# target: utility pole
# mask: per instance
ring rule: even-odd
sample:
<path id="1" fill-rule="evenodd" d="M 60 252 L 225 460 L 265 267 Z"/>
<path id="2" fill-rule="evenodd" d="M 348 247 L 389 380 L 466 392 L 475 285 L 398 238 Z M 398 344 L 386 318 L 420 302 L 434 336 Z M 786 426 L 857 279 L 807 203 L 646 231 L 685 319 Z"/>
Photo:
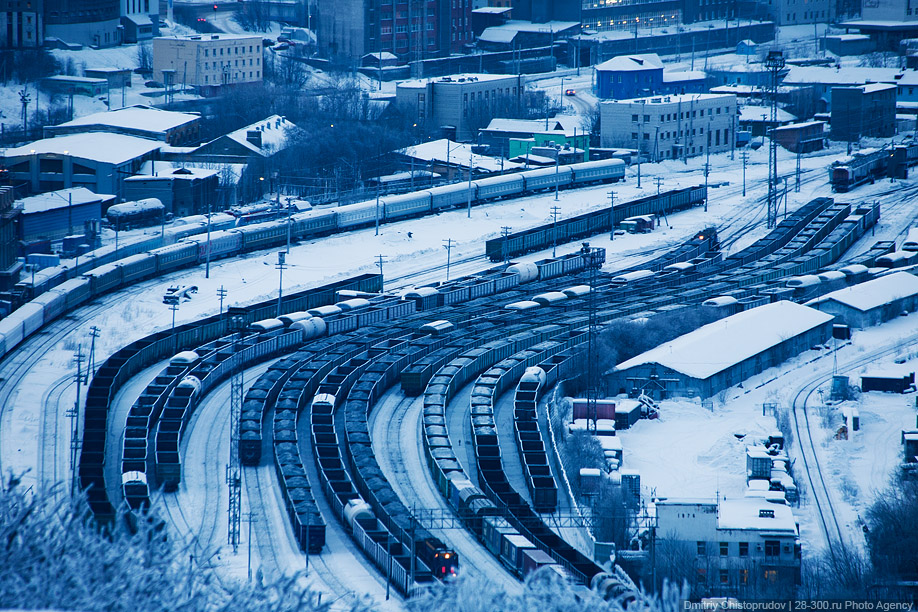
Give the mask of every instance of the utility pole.
<path id="1" fill-rule="evenodd" d="M 469 167 L 468 172 L 468 190 L 467 213 L 467 218 L 471 218 L 472 191 L 471 182 L 472 184 L 473 153 L 470 147 Z"/>
<path id="2" fill-rule="evenodd" d="M 552 225 L 552 237 L 553 247 L 552 258 L 556 257 L 556 247 L 557 233 L 556 229 L 558 216 L 560 215 L 560 207 L 556 206 L 551 207 Z"/>
<path id="3" fill-rule="evenodd" d="M 450 260 L 451 254 L 451 250 L 453 243 L 451 239 L 447 239 L 443 241 L 444 243 L 444 248 L 446 248 L 447 252 L 446 280 L 449 281 Z"/>
<path id="4" fill-rule="evenodd" d="M 289 254 L 291 245 L 291 209 L 292 197 L 286 197 L 287 214 L 286 221 L 287 222 L 286 233 L 286 253 Z"/>
<path id="5" fill-rule="evenodd" d="M 209 274 L 211 253 L 211 209 L 210 200 L 208 197 L 207 231 L 206 242 L 206 251 L 205 278 L 209 278 Z M 163 213 L 165 215 L 165 208 Z"/>
<path id="6" fill-rule="evenodd" d="M 380 188 L 379 182 L 377 182 L 376 194 L 375 215 L 375 235 L 378 236 L 379 234 L 379 218 Z"/>
<path id="7" fill-rule="evenodd" d="M 505 262 L 509 261 L 508 240 L 511 233 L 511 228 L 508 226 L 502 226 L 501 230 L 501 234 L 503 238 L 503 261 Z"/>
<path id="8" fill-rule="evenodd" d="M 705 189 L 705 193 L 704 212 L 708 212 L 708 199 L 707 195 L 708 191 L 708 181 L 710 166 L 710 164 L 706 162 L 704 165 Z"/>
<path id="9" fill-rule="evenodd" d="M 281 250 L 278 254 L 276 268 L 279 272 L 279 292 L 277 306 L 277 317 L 281 316 L 282 312 L 282 292 L 283 286 L 282 282 L 284 269 L 288 266 L 285 262 L 286 253 Z"/>
<path id="10" fill-rule="evenodd" d="M 641 189 L 641 161 L 642 145 L 643 135 L 644 99 L 641 103 L 639 127 L 639 132 L 637 152 L 637 187 Z"/>
<path id="11" fill-rule="evenodd" d="M 172 349 L 173 355 L 176 351 L 175 323 L 176 312 L 179 308 L 179 300 L 181 299 L 176 296 L 176 301 L 169 304 L 169 308 L 172 312 L 171 336 L 172 338 Z"/>
<path id="12" fill-rule="evenodd" d="M 800 139 L 798 134 L 797 142 L 796 159 L 795 188 L 795 192 L 799 192 L 801 185 L 801 168 L 802 146 Z"/>
<path id="13" fill-rule="evenodd" d="M 608 195 L 610 202 L 609 214 L 610 234 L 610 241 L 614 241 L 614 230 L 615 232 L 614 223 L 614 201 L 615 195 L 613 191 L 610 191 Z"/>
<path id="14" fill-rule="evenodd" d="M 252 582 L 251 552 L 252 538 L 252 523 L 257 521 L 257 519 L 254 512 L 246 512 L 244 519 L 248 524 L 247 545 L 247 569 L 248 581 Z"/>
<path id="15" fill-rule="evenodd" d="M 656 182 L 657 191 L 657 195 L 661 194 L 660 193 L 660 187 L 664 180 L 663 178 L 658 176 L 654 178 L 655 184 Z"/>
<path id="16" fill-rule="evenodd" d="M 774 129 L 777 124 L 777 98 L 778 76 L 785 65 L 782 50 L 769 51 L 764 64 L 771 73 L 772 98 L 771 103 L 771 126 L 772 131 L 769 143 L 769 169 L 768 192 L 768 215 L 767 228 L 770 229 L 776 226 L 777 222 L 778 207 L 777 182 L 777 143 L 774 137 Z"/>
<path id="17" fill-rule="evenodd" d="M 95 371 L 95 361 L 94 354 L 95 340 L 100 336 L 100 329 L 96 326 L 91 326 L 90 331 L 91 342 L 89 356 L 89 364 L 86 376 L 87 383 L 91 377 L 94 377 Z"/>
<path id="18" fill-rule="evenodd" d="M 233 553 L 237 554 L 240 539 L 241 523 L 241 470 L 239 458 L 239 445 L 240 421 L 244 390 L 244 371 L 240 347 L 244 320 L 239 316 L 233 317 L 232 324 L 235 329 L 232 362 L 231 389 L 231 444 L 229 462 L 226 466 L 226 481 L 229 487 L 228 522 L 228 543 L 233 549 Z"/>
<path id="19" fill-rule="evenodd" d="M 555 152 L 556 162 L 556 170 L 555 181 L 556 185 L 555 190 L 555 201 L 558 201 L 559 179 L 559 167 L 560 153 L 560 149 L 558 149 L 556 144 Z"/>
<path id="20" fill-rule="evenodd" d="M 743 190 L 742 194 L 744 198 L 746 195 L 746 169 L 749 155 L 748 151 L 744 150 L 745 151 L 741 151 L 741 157 L 743 164 Z"/>
<path id="21" fill-rule="evenodd" d="M 219 299 L 219 318 L 222 319 L 224 298 L 227 296 L 227 291 L 222 284 L 217 291 L 217 295 Z"/>
<path id="22" fill-rule="evenodd" d="M 71 457 L 71 495 L 75 495 L 79 487 L 78 472 L 78 461 L 80 444 L 79 437 L 80 389 L 83 380 L 82 365 L 84 358 L 81 345 L 78 345 L 76 352 L 73 359 L 76 366 L 76 372 L 74 378 L 76 385 L 76 396 L 73 408 L 66 413 L 71 422 L 71 439 L 70 443 Z"/>
<path id="23" fill-rule="evenodd" d="M 376 256 L 377 261 L 377 265 L 379 269 L 379 273 L 382 278 L 383 276 L 383 265 L 386 260 L 386 256 L 380 254 Z M 383 284 L 381 281 L 381 285 Z"/>

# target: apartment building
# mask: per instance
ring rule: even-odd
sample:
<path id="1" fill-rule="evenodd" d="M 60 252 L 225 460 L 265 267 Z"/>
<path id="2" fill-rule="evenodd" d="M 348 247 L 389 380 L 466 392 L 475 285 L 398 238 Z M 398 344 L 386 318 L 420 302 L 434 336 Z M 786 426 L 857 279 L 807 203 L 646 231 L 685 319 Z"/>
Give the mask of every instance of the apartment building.
<path id="1" fill-rule="evenodd" d="M 600 103 L 601 121 L 601 147 L 639 150 L 644 157 L 652 160 L 675 159 L 730 150 L 734 143 L 737 113 L 736 96 L 728 94 L 683 94 L 675 95 L 605 101 Z"/>
<path id="2" fill-rule="evenodd" d="M 261 83 L 263 79 L 263 49 L 261 36 L 225 34 L 202 34 L 182 36 L 155 38 L 153 42 L 153 57 L 154 79 L 165 84 L 168 80 L 162 71 L 173 70 L 173 84 L 195 87 L 212 92 L 222 87 L 255 83 Z"/>

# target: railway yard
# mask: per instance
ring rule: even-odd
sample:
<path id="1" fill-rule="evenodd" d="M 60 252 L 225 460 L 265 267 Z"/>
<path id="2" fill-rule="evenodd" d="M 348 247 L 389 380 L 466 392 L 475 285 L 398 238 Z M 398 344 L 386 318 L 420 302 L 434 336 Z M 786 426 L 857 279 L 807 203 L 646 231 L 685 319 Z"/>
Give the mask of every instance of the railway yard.
<path id="1" fill-rule="evenodd" d="M 918 185 L 885 179 L 833 194 L 825 157 L 805 157 L 799 191 L 789 190 L 777 229 L 765 229 L 765 164 L 754 157 L 745 191 L 730 171 L 725 186 L 705 188 L 697 164 L 645 164 L 642 190 L 630 168 L 558 192 L 513 194 L 464 208 L 467 195 L 411 221 L 394 218 L 378 229 L 364 206 L 361 227 L 329 236 L 295 235 L 281 282 L 274 269 L 277 248 L 284 249 L 285 232 L 208 264 L 162 268 L 104 286 L 101 273 L 65 281 L 66 294 L 47 286 L 40 303 L 61 308 L 31 329 L 7 332 L 0 377 L 0 467 L 41 488 L 68 481 L 87 489 L 94 517 L 111 522 L 121 507 L 154 509 L 171 535 L 190 544 L 200 560 L 209 555 L 225 577 L 278 576 L 300 571 L 331 601 L 349 604 L 366 597 L 379 609 L 401 610 L 415 588 L 457 574 L 485 577 L 514 592 L 534 564 L 554 567 L 577 584 L 594 585 L 610 595 L 629 588 L 608 565 L 594 560 L 582 510 L 561 467 L 545 410 L 557 383 L 574 376 L 588 350 L 591 326 L 699 305 L 709 298 L 730 295 L 747 308 L 782 299 L 802 301 L 816 295 L 785 286 L 789 278 L 857 264 L 873 267 L 912 226 Z M 835 373 L 859 373 L 868 363 L 916 363 L 914 313 L 819 350 L 810 350 L 726 390 L 710 409 L 687 399 L 661 402 L 661 418 L 620 433 L 627 467 L 640 471 L 646 497 L 743 495 L 743 436 L 767 435 L 776 425 L 761 405 L 772 402 L 788 406 L 793 433 L 790 449 L 803 499 L 795 509 L 805 556 L 841 544 L 863 546 L 860 514 L 896 465 L 898 432 L 913 416 L 904 400 L 892 408 L 864 398 L 865 430 L 848 440 L 852 453 L 833 444 L 821 392 Z M 229 545 L 230 453 L 239 459 L 238 552 Z M 654 232 L 610 236 L 610 225 L 636 215 L 658 215 Z M 170 311 L 160 300 L 167 285 L 198 286 L 198 293 Z M 85 384 L 74 382 L 73 356 L 77 349 L 93 375 Z M 93 292 L 69 308 L 77 282 Z M 87 362 L 90 325 L 96 326 L 92 364 Z M 617 279 L 639 269 L 653 274 L 627 282 Z M 655 175 L 667 177 L 666 189 L 649 188 Z M 564 222 L 551 223 L 550 207 L 559 206 Z"/>

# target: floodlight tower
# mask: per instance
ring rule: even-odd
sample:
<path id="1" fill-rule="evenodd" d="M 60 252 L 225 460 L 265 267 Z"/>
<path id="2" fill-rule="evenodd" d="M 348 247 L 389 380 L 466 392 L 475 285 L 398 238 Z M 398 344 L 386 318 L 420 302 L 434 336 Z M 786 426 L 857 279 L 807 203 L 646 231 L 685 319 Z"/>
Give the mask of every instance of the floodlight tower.
<path id="1" fill-rule="evenodd" d="M 768 208 L 767 215 L 767 228 L 774 228 L 777 223 L 778 206 L 777 185 L 778 181 L 777 174 L 777 143 L 774 137 L 774 129 L 777 125 L 777 104 L 778 76 L 785 65 L 782 51 L 778 50 L 769 51 L 764 64 L 771 74 L 771 86 L 772 90 L 771 107 L 771 130 L 769 146 Z"/>

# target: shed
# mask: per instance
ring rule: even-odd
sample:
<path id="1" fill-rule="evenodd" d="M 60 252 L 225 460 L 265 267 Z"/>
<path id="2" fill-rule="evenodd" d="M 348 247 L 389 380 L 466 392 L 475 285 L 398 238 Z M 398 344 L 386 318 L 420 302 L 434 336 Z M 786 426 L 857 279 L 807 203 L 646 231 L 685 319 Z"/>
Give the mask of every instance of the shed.
<path id="1" fill-rule="evenodd" d="M 834 315 L 843 323 L 854 329 L 862 329 L 888 321 L 906 312 L 913 312 L 918 306 L 918 277 L 906 272 L 897 272 L 829 293 L 806 304 L 820 311 Z"/>
<path id="2" fill-rule="evenodd" d="M 756 43 L 749 39 L 745 39 L 738 42 L 736 48 L 736 55 L 742 55 L 749 56 L 756 55 L 758 51 L 758 47 Z"/>
<path id="3" fill-rule="evenodd" d="M 628 429 L 640 419 L 642 405 L 639 401 L 630 399 L 624 399 L 618 401 L 615 406 L 615 425 L 617 430 L 621 430 Z"/>
<path id="4" fill-rule="evenodd" d="M 911 431 L 902 431 L 902 440 L 904 456 L 904 460 L 909 463 L 914 463 L 918 462 L 918 430 L 913 430 Z"/>
<path id="5" fill-rule="evenodd" d="M 84 222 L 91 220 L 101 220 L 103 212 L 110 205 L 114 203 L 114 196 L 97 194 L 83 187 L 76 187 L 41 194 L 24 198 L 16 202 L 16 206 L 22 209 L 20 228 L 20 239 L 27 243 L 39 240 L 57 240 L 74 233 L 82 233 Z"/>
<path id="6" fill-rule="evenodd" d="M 604 375 L 608 395 L 626 392 L 633 397 L 643 393 L 655 399 L 673 396 L 708 397 L 824 342 L 831 337 L 833 316 L 789 301 L 779 301 L 733 315 L 709 324 L 626 361 Z"/>
<path id="7" fill-rule="evenodd" d="M 868 372 L 861 376 L 861 392 L 876 391 L 898 393 L 907 393 L 914 389 L 915 380 L 915 376 L 914 372 L 904 373 L 882 372 Z"/>

